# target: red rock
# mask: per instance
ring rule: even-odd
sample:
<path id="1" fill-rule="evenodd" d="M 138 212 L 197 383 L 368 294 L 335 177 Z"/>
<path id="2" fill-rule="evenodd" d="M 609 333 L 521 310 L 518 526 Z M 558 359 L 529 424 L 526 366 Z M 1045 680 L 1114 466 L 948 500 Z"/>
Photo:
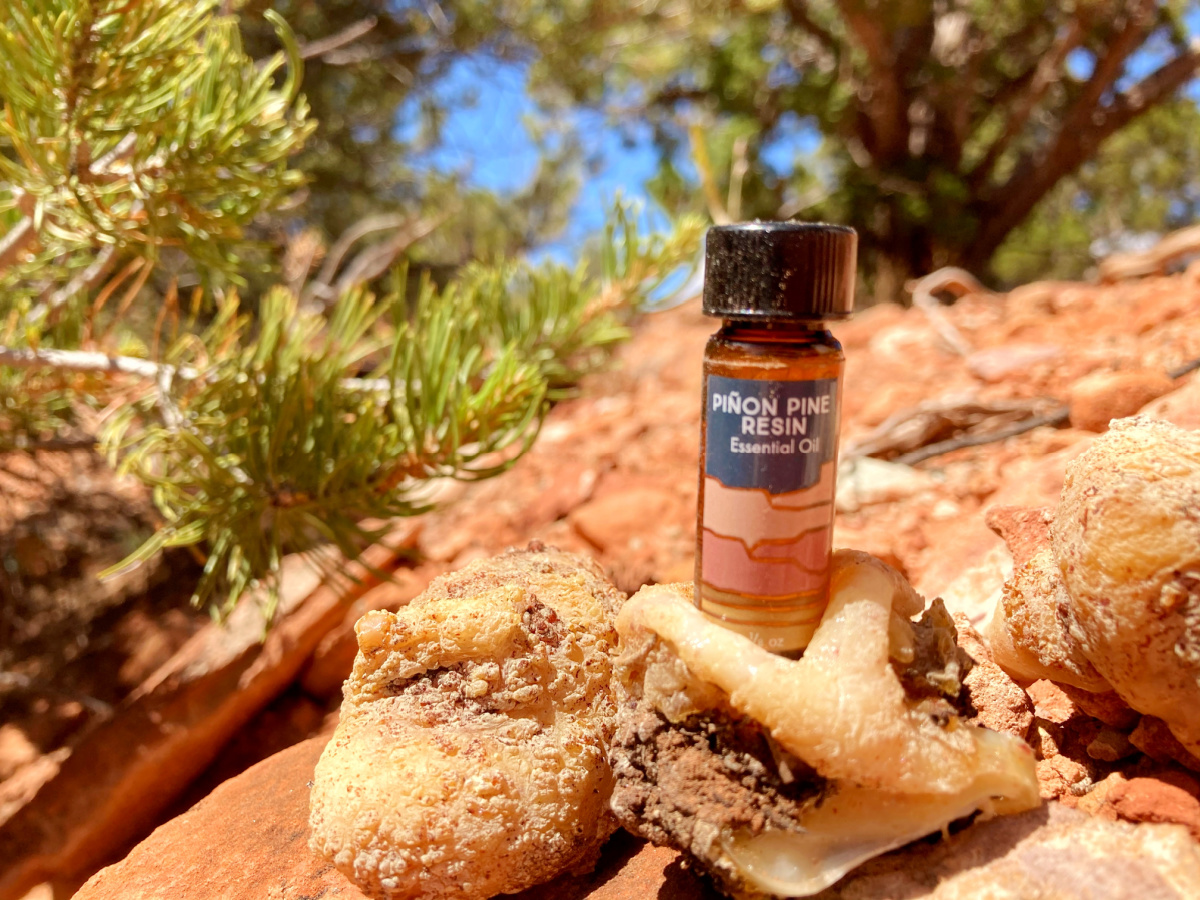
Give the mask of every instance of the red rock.
<path id="1" fill-rule="evenodd" d="M 1162 302 L 1161 298 L 1152 298 L 1152 303 L 1142 304 L 1142 308 L 1135 311 L 1133 318 L 1133 329 L 1135 333 L 1141 335 L 1167 322 L 1183 317 L 1195 308 L 1195 298 L 1187 295 L 1173 297 L 1166 302 Z"/>
<path id="2" fill-rule="evenodd" d="M 1152 400 L 1172 391 L 1175 383 L 1161 371 L 1142 370 L 1099 373 L 1080 380 L 1070 390 L 1070 420 L 1073 427 L 1098 432 L 1106 431 L 1111 420 L 1132 415 Z"/>
<path id="3" fill-rule="evenodd" d="M 1089 815 L 1110 821 L 1115 821 L 1119 818 L 1114 808 L 1107 801 L 1108 793 L 1118 785 L 1124 784 L 1127 780 L 1122 772 L 1116 770 L 1094 785 L 1090 791 L 1074 801 L 1075 808 Z"/>
<path id="4" fill-rule="evenodd" d="M 518 521 L 519 528 L 532 531 L 564 516 L 590 499 L 596 486 L 598 475 L 595 468 L 581 462 L 568 462 L 543 473 L 529 504 L 521 511 Z"/>
<path id="5" fill-rule="evenodd" d="M 1183 790 L 1196 799 L 1200 801 L 1200 779 L 1176 768 L 1165 768 L 1155 773 L 1153 777 L 1163 782 Z"/>
<path id="6" fill-rule="evenodd" d="M 1027 694 L 998 666 L 990 660 L 977 661 L 964 680 L 964 686 L 978 714 L 970 721 L 990 729 L 1024 739 L 1028 733 L 1034 717 L 1033 705 Z"/>
<path id="7" fill-rule="evenodd" d="M 162 826 L 120 862 L 96 873 L 75 896 L 80 900 L 139 898 L 143 900 L 264 900 L 299 900 L 310 897 L 364 900 L 364 896 L 326 861 L 315 858 L 307 848 L 308 783 L 326 740 L 314 739 L 291 747 L 226 782 L 189 811 Z"/>
<path id="8" fill-rule="evenodd" d="M 1040 680 L 1033 683 L 1028 689 L 1029 696 L 1033 702 L 1035 714 L 1038 718 L 1057 725 L 1063 725 L 1079 714 L 1079 710 L 1069 696 L 1055 683 L 1045 680 Z"/>
<path id="9" fill-rule="evenodd" d="M 325 739 L 314 739 L 285 750 L 222 785 L 191 810 L 160 827 L 120 862 L 95 874 L 75 896 L 76 900 L 304 900 L 320 897 L 341 900 L 365 900 L 364 895 L 335 869 L 308 850 L 308 784 Z M 999 886 L 1020 890 L 1015 896 L 1034 896 L 1037 884 L 1057 878 L 1055 900 L 1083 900 L 1090 895 L 1067 888 L 1092 883 L 1085 875 L 1100 871 L 1114 896 L 1141 896 L 1139 885 L 1172 883 L 1185 893 L 1159 892 L 1163 900 L 1185 900 L 1193 886 L 1200 891 L 1200 850 L 1181 830 L 1165 826 L 1102 822 L 1052 803 L 1041 809 L 978 823 L 947 839 L 922 841 L 870 861 L 822 894 L 830 900 L 878 900 L 903 897 L 907 900 L 965 900 L 994 895 Z M 682 864 L 677 853 L 619 833 L 606 846 L 595 872 L 580 876 L 564 876 L 512 897 L 522 900 L 719 900 L 719 895 Z"/>
<path id="10" fill-rule="evenodd" d="M 1184 385 L 1155 399 L 1140 409 L 1138 414 L 1168 421 L 1188 430 L 1200 430 L 1200 377 L 1192 375 Z"/>
<path id="11" fill-rule="evenodd" d="M 70 754 L 70 748 L 64 747 L 40 756 L 14 771 L 10 776 L 0 783 L 0 824 L 5 823 L 34 798 L 42 787 L 57 775 L 63 762 Z"/>
<path id="12" fill-rule="evenodd" d="M 1108 791 L 1106 801 L 1120 817 L 1133 822 L 1170 823 L 1184 825 L 1196 840 L 1200 842 L 1200 801 L 1182 789 L 1152 778 L 1134 778 L 1124 783 L 1117 785 Z"/>
<path id="13" fill-rule="evenodd" d="M 992 615 L 1002 594 L 1004 583 L 1012 574 L 1011 558 L 1006 548 L 1000 545 L 991 548 L 976 562 L 957 574 L 954 579 L 938 588 L 928 588 L 932 594 L 942 597 L 948 609 L 966 614 L 974 625 L 981 625 Z"/>
<path id="14" fill-rule="evenodd" d="M 985 516 L 985 524 L 1004 540 L 1012 556 L 1013 569 L 1021 568 L 1050 543 L 1050 527 L 1053 521 L 1053 511 L 1048 507 L 1034 509 L 1004 506 L 994 506 L 987 509 Z"/>
<path id="15" fill-rule="evenodd" d="M 982 380 L 990 383 L 1001 382 L 1015 374 L 1024 372 L 1032 366 L 1054 361 L 1063 355 L 1062 347 L 1052 344 L 1011 343 L 976 351 L 967 358 L 966 364 L 971 373 Z"/>
<path id="16" fill-rule="evenodd" d="M 365 900 L 365 895 L 326 861 L 313 855 L 308 846 L 309 781 L 327 738 L 316 738 L 296 745 L 264 761 L 223 784 L 187 812 L 160 827 L 120 862 L 96 873 L 74 897 L 78 900 L 297 900 L 320 897 L 341 900 Z M 717 900 L 717 896 L 692 873 L 681 868 L 675 851 L 653 847 L 622 832 L 606 845 L 596 871 L 582 876 L 567 875 L 514 896 L 512 900 L 611 900 Z"/>
<path id="17" fill-rule="evenodd" d="M 1042 798 L 1047 800 L 1071 797 L 1083 793 L 1090 784 L 1091 775 L 1089 769 L 1080 763 L 1064 755 L 1056 755 L 1046 759 L 1039 760 L 1036 764 L 1037 777 Z"/>
<path id="18" fill-rule="evenodd" d="M 920 842 L 901 854 L 890 854 L 869 862 L 821 897 L 839 900 L 999 900 L 1003 898 L 1074 900 L 1159 897 L 1163 900 L 1191 900 L 1200 894 L 1200 850 L 1180 828 L 1099 821 L 1054 803 L 1020 816 L 1003 816 L 969 828 L 947 840 Z"/>
<path id="19" fill-rule="evenodd" d="M 926 399 L 926 392 L 922 385 L 898 381 L 881 386 L 879 390 L 865 399 L 861 407 L 854 416 L 855 424 L 872 427 L 877 426 L 899 410 L 917 406 L 922 400 Z"/>
<path id="20" fill-rule="evenodd" d="M 1200 759 L 1191 754 L 1174 736 L 1164 721 L 1151 716 L 1142 716 L 1137 726 L 1129 736 L 1131 743 L 1152 759 L 1160 761 L 1173 761 L 1192 771 L 1200 772 Z"/>
<path id="21" fill-rule="evenodd" d="M 254 597 L 244 598 L 225 625 L 206 627 L 135 693 L 116 716 L 88 733 L 71 752 L 52 779 L 41 786 L 36 795 L 0 827 L 0 898 L 14 898 L 51 877 L 63 880 L 86 875 L 119 850 L 149 831 L 163 812 L 216 757 L 232 737 L 262 709 L 289 686 L 320 639 L 343 616 L 356 591 L 366 591 L 372 580 L 360 569 L 357 582 L 339 576 L 324 584 L 308 562 L 293 556 L 286 561 L 278 622 L 263 640 L 263 622 Z M 393 551 L 378 545 L 365 553 L 369 564 L 382 568 L 394 557 Z"/>
<path id="22" fill-rule="evenodd" d="M 1025 691 L 993 661 L 990 650 L 963 612 L 954 612 L 953 617 L 958 634 L 958 643 L 971 657 L 974 664 L 964 680 L 964 686 L 977 713 L 972 722 L 994 730 L 1026 739 L 1034 718 L 1033 702 Z"/>
<path id="23" fill-rule="evenodd" d="M 328 710 L 326 703 L 318 703 L 293 684 L 245 726 L 221 751 L 213 762 L 170 807 L 171 814 L 183 812 L 204 798 L 220 785 L 274 754 L 313 737 L 332 734 L 327 729 Z"/>
<path id="24" fill-rule="evenodd" d="M 1142 715 L 1129 707 L 1115 692 L 1093 693 L 1067 685 L 1059 685 L 1060 689 L 1086 714 L 1119 731 L 1127 732 L 1135 726 Z"/>
<path id="25" fill-rule="evenodd" d="M 879 303 L 857 312 L 850 320 L 837 326 L 837 336 L 846 350 L 864 348 L 878 331 L 906 321 L 912 315 L 911 311 L 892 303 Z"/>
<path id="26" fill-rule="evenodd" d="M 1086 751 L 1089 757 L 1095 760 L 1105 762 L 1117 762 L 1138 753 L 1137 748 L 1132 745 L 1125 734 L 1112 729 L 1103 729 L 1087 746 Z"/>
<path id="27" fill-rule="evenodd" d="M 1086 450 L 1094 437 L 1075 432 L 1080 438 L 1063 449 L 1045 456 L 1020 456 L 1003 467 L 1000 472 L 1001 484 L 995 493 L 988 498 L 989 505 L 1034 508 L 1048 507 L 1057 508 L 1065 477 L 1066 464 Z"/>
<path id="28" fill-rule="evenodd" d="M 596 498 L 576 509 L 569 517 L 576 530 L 602 552 L 616 554 L 638 539 L 645 541 L 666 524 L 682 515 L 682 503 L 674 491 L 656 488 L 632 488 Z"/>
<path id="29" fill-rule="evenodd" d="M 24 731 L 13 723 L 0 724 L 0 782 L 5 781 L 20 769 L 37 759 L 41 754 L 39 748 L 32 743 Z"/>
<path id="30" fill-rule="evenodd" d="M 984 525 L 981 515 L 975 514 L 947 520 L 927 520 L 923 523 L 922 534 L 929 547 L 924 568 L 917 574 L 913 585 L 927 597 L 943 596 L 948 598 L 948 608 L 968 612 L 974 622 L 980 621 L 978 612 L 988 612 L 995 604 L 991 596 L 1003 583 L 1005 566 L 1000 565 L 1006 558 L 1002 541 Z M 956 595 L 951 602 L 949 595 L 952 591 Z"/>
<path id="31" fill-rule="evenodd" d="M 991 651 L 966 614 L 959 612 L 952 612 L 952 618 L 956 627 L 958 645 L 977 663 L 994 661 Z"/>

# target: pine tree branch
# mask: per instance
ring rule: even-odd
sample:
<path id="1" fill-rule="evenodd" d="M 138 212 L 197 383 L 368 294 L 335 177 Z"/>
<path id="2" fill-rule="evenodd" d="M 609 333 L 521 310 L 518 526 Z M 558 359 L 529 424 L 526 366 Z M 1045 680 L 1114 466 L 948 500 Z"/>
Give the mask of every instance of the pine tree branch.
<path id="1" fill-rule="evenodd" d="M 163 246 L 180 247 L 200 265 L 238 279 L 238 256 L 247 224 L 263 211 L 279 206 L 303 179 L 287 162 L 311 131 L 307 104 L 298 94 L 303 58 L 286 24 L 272 9 L 266 12 L 284 48 L 259 68 L 244 53 L 235 21 L 218 15 L 212 2 L 178 3 L 173 0 L 140 0 L 128 4 L 34 3 L 0 29 L 0 108 L 0 133 L 12 152 L 0 157 L 3 181 L 37 201 L 36 237 L 23 222 L 0 241 L 0 277 L 35 297 L 40 288 L 24 281 L 47 260 L 73 259 L 106 243 L 150 258 Z M 22 250 L 36 239 L 43 246 L 28 272 Z M 272 76 L 286 65 L 286 76 L 280 88 Z"/>
<path id="2" fill-rule="evenodd" d="M 10 372 L 4 381 L 29 385 L 24 394 L 85 392 L 107 407 L 99 437 L 101 453 L 152 490 L 164 521 L 156 533 L 113 570 L 136 565 L 167 547 L 193 546 L 206 560 L 193 600 L 223 612 L 254 583 L 275 580 L 283 552 L 333 545 L 352 559 L 375 537 L 367 521 L 414 515 L 429 505 L 421 488 L 434 476 L 476 480 L 502 473 L 533 443 L 548 404 L 606 361 L 610 348 L 629 334 L 625 322 L 664 281 L 693 258 L 702 227 L 699 217 L 684 217 L 669 235 L 643 234 L 637 213 L 619 201 L 600 243 L 599 269 L 518 262 L 469 268 L 441 289 L 426 278 L 415 298 L 405 296 L 409 278 L 400 270 L 390 282 L 394 290 L 380 299 L 360 288 L 342 294 L 326 313 L 301 312 L 295 292 L 276 287 L 260 298 L 252 323 L 232 294 L 224 298 L 202 332 L 179 334 L 156 360 L 55 348 L 0 347 L 0 368 L 44 369 L 32 377 Z M 62 422 L 43 416 L 15 435 L 26 447 L 56 436 Z M 98 379 L 54 378 L 51 371 L 100 373 Z"/>
<path id="3" fill-rule="evenodd" d="M 22 252 L 30 246 L 36 238 L 36 232 L 30 219 L 22 218 L 13 228 L 8 231 L 0 241 L 0 274 L 16 262 Z"/>
<path id="4" fill-rule="evenodd" d="M 698 123 L 693 123 L 688 128 L 688 134 L 692 155 L 692 160 L 699 173 L 703 192 L 709 216 L 716 225 L 727 225 L 732 221 L 720 195 L 707 147 L 704 131 Z"/>
<path id="5" fill-rule="evenodd" d="M 368 33 L 376 27 L 378 20 L 376 16 L 369 16 L 350 25 L 335 34 L 301 45 L 299 49 L 300 58 L 307 60 L 316 57 L 320 57 L 351 44 Z"/>
<path id="6" fill-rule="evenodd" d="M 1096 61 L 1091 75 L 1062 118 L 1058 134 L 1052 145 L 1024 155 L 1005 184 L 995 189 L 993 196 L 1006 197 L 1018 180 L 1028 180 L 1031 171 L 1045 161 L 1055 158 L 1069 141 L 1076 140 L 1081 130 L 1086 130 L 1099 104 L 1100 99 L 1118 78 L 1126 60 L 1141 42 L 1149 24 L 1148 20 L 1155 7 L 1155 0 L 1137 0 L 1136 6 L 1128 14 L 1121 30 L 1107 45 L 1105 54 Z"/>
<path id="7" fill-rule="evenodd" d="M 31 212 L 26 209 L 24 218 L 0 240 L 0 275 L 16 262 L 21 252 L 30 246 L 38 238 Z M 136 148 L 136 135 L 130 134 L 123 137 L 114 148 L 99 159 L 94 161 L 86 170 L 96 179 L 108 174 L 117 163 L 129 158 Z M 69 291 L 63 301 L 55 302 L 51 301 L 51 310 L 59 305 L 79 288 L 77 287 Z M 64 290 L 71 288 L 69 283 Z"/>
<path id="8" fill-rule="evenodd" d="M 346 230 L 330 249 L 316 278 L 303 289 L 302 296 L 305 308 L 325 308 L 342 294 L 383 274 L 411 246 L 434 231 L 456 212 L 456 207 L 428 217 L 413 217 L 400 214 L 380 214 L 367 217 Z M 335 283 L 338 268 L 354 243 L 369 234 L 395 228 L 397 234 L 358 253 Z"/>
<path id="9" fill-rule="evenodd" d="M 806 0 L 785 0 L 784 6 L 793 24 L 817 39 L 822 46 L 833 56 L 835 62 L 841 58 L 841 46 L 833 33 L 812 18 Z"/>
<path id="10" fill-rule="evenodd" d="M 368 216 L 346 229 L 330 248 L 318 274 L 309 288 L 328 287 L 332 285 L 338 269 L 349 250 L 357 241 L 369 234 L 380 231 L 403 227 L 411 218 L 403 214 L 379 214 Z"/>
<path id="11" fill-rule="evenodd" d="M 20 369 L 39 368 L 48 368 L 60 371 L 123 374 L 155 380 L 159 379 L 164 366 L 149 360 L 124 356 L 111 356 L 101 352 L 49 349 L 20 349 L 0 346 L 0 364 Z M 183 379 L 192 380 L 200 377 L 200 372 L 191 368 L 182 368 L 176 374 Z"/>
<path id="12" fill-rule="evenodd" d="M 173 380 L 200 381 L 205 377 L 205 372 L 190 366 L 176 367 L 136 357 L 110 355 L 100 352 L 52 349 L 20 349 L 0 346 L 0 364 L 19 369 L 46 368 L 65 372 L 123 374 L 153 381 L 160 387 L 170 384 Z M 343 378 L 340 382 L 347 390 L 369 392 L 388 391 L 394 383 L 388 378 Z"/>
<path id="13" fill-rule="evenodd" d="M 97 255 L 94 261 L 78 273 L 67 283 L 49 295 L 45 302 L 40 303 L 32 309 L 26 319 L 27 324 L 34 327 L 40 326 L 45 319 L 60 308 L 78 292 L 91 289 L 106 275 L 115 259 L 116 251 L 112 245 L 106 245 Z"/>
<path id="14" fill-rule="evenodd" d="M 1196 42 L 1192 49 L 1167 63 L 1115 98 L 1111 104 L 1103 110 L 1100 117 L 1102 121 L 1098 126 L 1105 137 L 1123 127 L 1132 119 L 1168 98 L 1200 69 L 1200 42 Z"/>
<path id="15" fill-rule="evenodd" d="M 1042 426 L 1058 427 L 1067 423 L 1069 419 L 1069 411 L 1067 407 L 1062 407 L 1047 414 L 1034 416 L 986 433 L 961 435 L 957 437 L 925 446 L 897 457 L 892 461 L 898 464 L 912 466 L 923 461 L 958 449 L 989 444 L 1022 434 Z"/>
<path id="16" fill-rule="evenodd" d="M 435 215 L 411 220 L 391 237 L 377 245 L 364 249 L 352 260 L 334 287 L 335 296 L 368 282 L 384 274 L 393 264 L 397 258 L 411 246 L 434 231 L 457 211 L 454 207 L 442 211 Z"/>

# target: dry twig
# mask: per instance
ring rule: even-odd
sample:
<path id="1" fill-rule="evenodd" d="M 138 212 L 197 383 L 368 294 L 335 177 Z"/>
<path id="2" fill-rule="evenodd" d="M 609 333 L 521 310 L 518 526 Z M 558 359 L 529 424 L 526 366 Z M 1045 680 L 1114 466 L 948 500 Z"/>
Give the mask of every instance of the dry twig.
<path id="1" fill-rule="evenodd" d="M 985 445 L 1019 435 L 1043 426 L 1059 427 L 1069 423 L 1069 407 L 1064 404 L 1045 412 L 1038 412 L 996 427 L 997 422 L 1021 410 L 1030 411 L 1049 402 L 1043 400 L 984 403 L 969 401 L 943 401 L 903 410 L 890 417 L 872 432 L 849 445 L 846 457 L 875 456 L 909 466 L 962 448 Z M 1174 381 L 1200 368 L 1200 357 L 1170 369 L 1165 373 Z M 949 437 L 934 441 L 932 435 L 949 430 L 962 432 Z M 974 419 L 969 425 L 960 424 L 963 419 Z M 988 429 L 979 430 L 986 423 Z"/>
<path id="2" fill-rule="evenodd" d="M 912 295 L 914 306 L 922 310 L 939 336 L 947 346 L 960 356 L 968 356 L 973 350 L 970 344 L 946 316 L 935 294 L 942 292 L 952 292 L 957 298 L 972 293 L 991 294 L 969 271 L 955 267 L 943 267 L 917 280 L 908 283 L 906 287 Z"/>
<path id="3" fill-rule="evenodd" d="M 1064 406 L 1048 414 L 1033 416 L 992 431 L 981 433 L 964 434 L 954 438 L 934 443 L 897 457 L 894 462 L 910 466 L 927 459 L 967 447 L 984 445 L 995 442 L 1027 432 L 1043 425 L 1056 427 L 1066 424 L 1069 418 L 1069 409 Z"/>
<path id="4" fill-rule="evenodd" d="M 868 434 L 850 443 L 845 454 L 849 458 L 871 456 L 888 459 L 915 453 L 926 447 L 934 445 L 966 430 L 973 430 L 983 426 L 993 426 L 998 422 L 1011 425 L 1037 415 L 1051 401 L 1039 400 L 982 401 L 959 396 L 925 403 L 899 411 L 888 418 Z"/>

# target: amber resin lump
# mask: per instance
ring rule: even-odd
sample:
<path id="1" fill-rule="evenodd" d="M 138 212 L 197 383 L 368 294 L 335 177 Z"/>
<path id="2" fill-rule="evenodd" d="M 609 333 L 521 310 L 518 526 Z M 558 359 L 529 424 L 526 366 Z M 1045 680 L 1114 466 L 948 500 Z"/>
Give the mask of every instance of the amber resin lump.
<path id="1" fill-rule="evenodd" d="M 399 613 L 370 612 L 357 623 L 359 654 L 345 687 L 340 722 L 316 769 L 311 795 L 311 845 L 371 897 L 478 900 L 523 889 L 570 870 L 589 870 L 616 824 L 607 806 L 613 781 L 606 754 L 615 723 L 611 655 L 617 641 L 612 619 L 625 597 L 610 584 L 594 562 L 553 550 L 531 549 L 477 562 L 439 580 Z"/>
<path id="2" fill-rule="evenodd" d="M 986 633 L 997 663 L 1016 678 L 1028 681 L 1045 678 L 1098 694 L 1112 690 L 1133 710 L 1165 721 L 1173 735 L 1193 756 L 1200 757 L 1200 434 L 1160 421 L 1137 417 L 1117 421 L 1068 467 L 1060 502 L 1038 551 L 1008 582 Z"/>
<path id="3" fill-rule="evenodd" d="M 953 624 L 938 600 L 915 622 L 925 603 L 898 573 L 867 554 L 840 550 L 833 557 L 829 606 L 802 660 L 792 660 L 769 653 L 745 637 L 714 624 L 692 605 L 690 584 L 645 587 L 626 604 L 617 620 L 623 648 L 617 669 L 623 695 L 612 756 L 617 780 L 612 805 L 625 828 L 688 852 L 732 897 L 807 896 L 823 890 L 865 860 L 942 828 L 981 809 L 990 814 L 1019 812 L 1040 805 L 1032 751 L 1022 740 L 968 724 L 958 705 L 967 658 L 957 647 Z"/>
<path id="4" fill-rule="evenodd" d="M 1200 756 L 1200 433 L 1187 431 L 1165 422 L 1136 418 L 1119 421 L 1070 465 L 1052 532 L 1053 548 L 1081 635 L 1085 655 L 1132 709 L 1163 719 L 1192 755 Z"/>

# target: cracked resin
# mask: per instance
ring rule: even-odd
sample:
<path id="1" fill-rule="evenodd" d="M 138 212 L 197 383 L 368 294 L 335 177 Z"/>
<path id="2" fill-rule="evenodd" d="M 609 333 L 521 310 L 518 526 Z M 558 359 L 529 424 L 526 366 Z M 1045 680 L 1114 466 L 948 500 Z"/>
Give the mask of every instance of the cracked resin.
<path id="1" fill-rule="evenodd" d="M 623 599 L 594 563 L 575 555 L 532 547 L 478 562 L 434 582 L 422 595 L 396 613 L 371 611 L 356 623 L 360 651 L 345 687 L 340 722 L 316 769 L 311 796 L 311 845 L 371 897 L 476 900 L 523 889 L 567 871 L 589 870 L 616 824 L 607 806 L 613 781 L 606 754 L 615 723 L 611 653 L 617 641 L 612 620 Z"/>
<path id="2" fill-rule="evenodd" d="M 623 827 L 688 852 L 731 897 L 807 896 L 823 890 L 863 861 L 980 811 L 989 814 L 1021 812 L 1040 803 L 1032 753 L 1022 740 L 967 724 L 961 684 L 970 660 L 956 645 L 952 621 L 938 601 L 915 623 L 924 603 L 900 575 L 866 553 L 840 551 L 834 554 L 829 605 L 802 660 L 794 661 L 765 651 L 744 637 L 710 622 L 692 605 L 689 585 L 646 587 L 626 604 L 617 620 L 623 648 L 616 667 L 623 695 L 612 756 L 617 782 L 611 803 Z"/>

